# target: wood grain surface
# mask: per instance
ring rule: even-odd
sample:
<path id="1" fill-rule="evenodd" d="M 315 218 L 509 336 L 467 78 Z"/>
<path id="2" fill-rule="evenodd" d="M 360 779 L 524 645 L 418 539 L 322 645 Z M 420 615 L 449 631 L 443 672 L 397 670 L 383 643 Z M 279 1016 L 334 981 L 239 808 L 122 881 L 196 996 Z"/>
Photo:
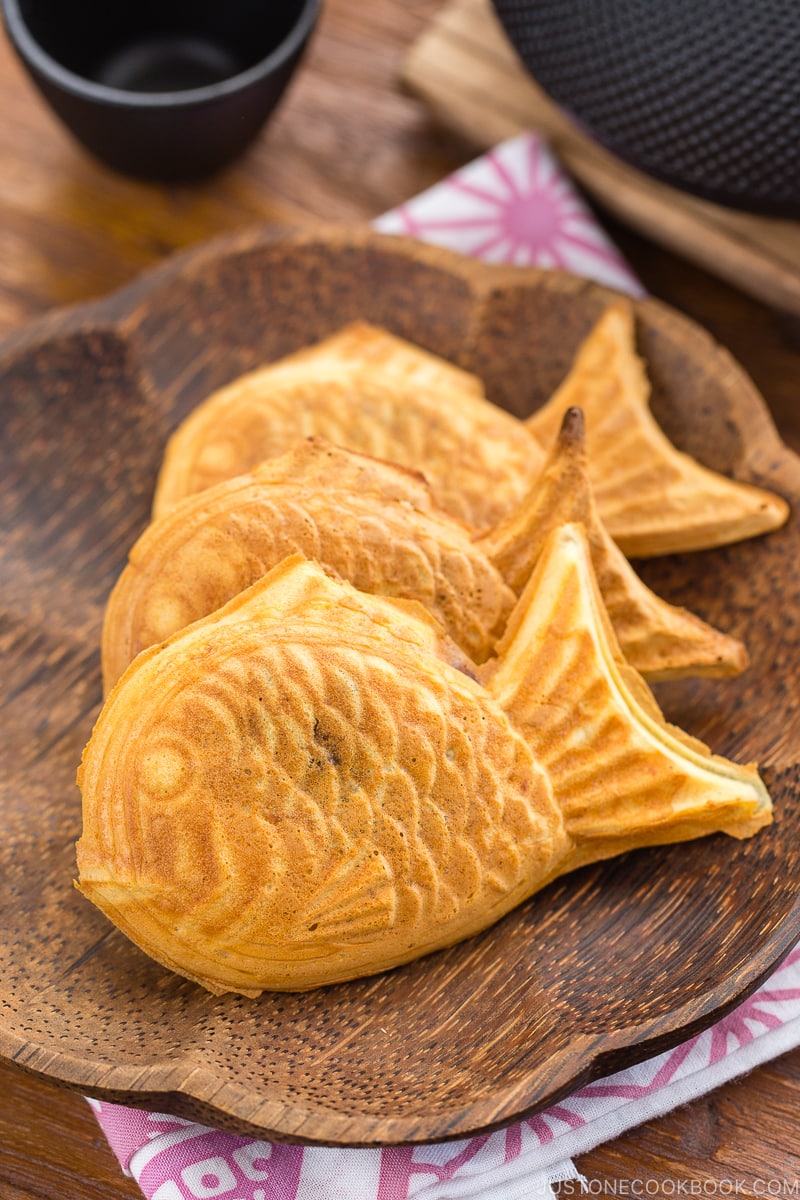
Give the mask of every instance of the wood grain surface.
<path id="1" fill-rule="evenodd" d="M 303 224 L 318 218 L 369 218 L 422 189 L 471 157 L 470 146 L 433 126 L 424 107 L 398 90 L 397 77 L 408 51 L 440 7 L 438 0 L 378 0 L 366 7 L 355 0 L 327 0 L 324 19 L 308 59 L 280 113 L 250 155 L 226 175 L 198 189 L 162 189 L 123 181 L 93 164 L 57 126 L 28 85 L 5 43 L 0 41 L 0 300 L 0 331 L 7 332 L 58 304 L 99 296 L 174 249 L 214 233 L 265 220 Z M 795 1051 L 681 1110 L 667 1115 L 583 1157 L 578 1165 L 590 1179 L 620 1186 L 644 1179 L 674 1195 L 677 1179 L 694 1181 L 707 1192 L 733 1179 L 739 1196 L 764 1195 L 765 1180 L 796 1180 L 800 1170 L 796 1118 L 800 1102 L 800 1051 Z M 0 1069 L 0 1194 L 6 1200 L 89 1200 L 140 1195 L 137 1188 L 121 1176 L 82 1098 L 4 1065 Z M 764 394 L 788 443 L 800 448 L 800 358 L 797 330 L 791 321 L 628 230 L 601 211 L 601 217 L 649 290 L 697 318 L 735 352 Z"/>
<path id="2" fill-rule="evenodd" d="M 488 0 L 450 0 L 411 50 L 403 69 L 404 82 L 430 105 L 440 119 L 482 149 L 531 127 L 545 135 L 559 157 L 590 193 L 626 223 L 764 300 L 800 315 L 800 222 L 757 216 L 721 207 L 659 183 L 619 160 L 590 139 L 548 98 L 522 66 Z"/>

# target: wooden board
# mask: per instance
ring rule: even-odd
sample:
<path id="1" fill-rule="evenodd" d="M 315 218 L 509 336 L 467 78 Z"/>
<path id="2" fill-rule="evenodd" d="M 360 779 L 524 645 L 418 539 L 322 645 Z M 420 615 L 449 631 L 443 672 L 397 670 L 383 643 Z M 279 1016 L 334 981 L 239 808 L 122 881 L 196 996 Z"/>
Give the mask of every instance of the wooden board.
<path id="1" fill-rule="evenodd" d="M 751 215 L 714 205 L 661 184 L 631 168 L 590 140 L 548 99 L 524 69 L 487 0 L 451 0 L 413 47 L 402 70 L 405 84 L 426 101 L 439 120 L 481 150 L 530 128 L 544 135 L 570 173 L 602 205 L 633 228 L 773 306 L 800 315 L 800 223 Z"/>
<path id="2" fill-rule="evenodd" d="M 364 315 L 481 374 L 492 398 L 521 415 L 547 398 L 612 293 L 561 273 L 487 266 L 434 248 L 364 233 L 298 236 L 240 235 L 188 252 L 109 300 L 42 320 L 0 348 L 2 553 L 4 697 L 0 806 L 0 1054 L 32 1071 L 89 1093 L 282 1139 L 352 1144 L 428 1141 L 487 1129 L 545 1106 L 582 1083 L 663 1050 L 712 1023 L 757 986 L 800 936 L 799 698 L 793 683 L 800 642 L 800 532 L 796 520 L 774 535 L 706 554 L 650 561 L 646 578 L 664 594 L 747 640 L 754 664 L 742 679 L 683 681 L 661 690 L 667 716 L 738 760 L 759 759 L 776 803 L 777 822 L 748 842 L 719 837 L 641 852 L 564 877 L 480 936 L 388 974 L 299 995 L 212 996 L 147 959 L 72 887 L 80 810 L 74 770 L 100 704 L 99 637 L 104 601 L 134 539 L 147 522 L 154 481 L 169 430 L 207 393 L 237 375 Z M 778 440 L 758 393 L 728 354 L 690 321 L 651 299 L 636 303 L 639 340 L 652 377 L 655 409 L 677 442 L 719 470 L 770 486 L 800 506 L 800 463 Z"/>

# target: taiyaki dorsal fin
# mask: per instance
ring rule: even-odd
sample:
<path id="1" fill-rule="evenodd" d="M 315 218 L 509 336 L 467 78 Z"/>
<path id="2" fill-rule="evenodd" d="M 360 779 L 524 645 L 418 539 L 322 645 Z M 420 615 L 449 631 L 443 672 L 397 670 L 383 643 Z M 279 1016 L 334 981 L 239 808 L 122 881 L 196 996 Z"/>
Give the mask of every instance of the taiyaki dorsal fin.
<path id="1" fill-rule="evenodd" d="M 572 369 L 549 401 L 526 421 L 527 426 L 543 447 L 554 443 L 565 409 L 575 405 L 584 409 L 588 434 L 589 471 L 597 506 L 607 530 L 627 556 L 642 557 L 714 547 L 774 530 L 786 521 L 789 508 L 781 498 L 759 488 L 731 480 L 704 467 L 674 447 L 656 423 L 649 409 L 649 387 L 644 367 L 635 350 L 633 307 L 620 300 L 607 309 L 579 350 Z"/>
<path id="2" fill-rule="evenodd" d="M 569 867 L 640 846 L 682 840 L 721 830 L 738 837 L 749 836 L 771 820 L 771 800 L 755 769 L 712 756 L 703 744 L 667 724 L 640 676 L 625 662 L 608 619 L 592 568 L 586 534 L 580 525 L 563 525 L 550 535 L 538 564 L 510 620 L 495 663 L 484 669 L 484 680 L 548 772 L 569 833 L 577 845 Z"/>
<path id="3" fill-rule="evenodd" d="M 719 632 L 686 610 L 671 605 L 654 594 L 639 578 L 607 532 L 597 512 L 588 472 L 582 409 L 568 407 L 543 474 L 516 511 L 476 540 L 516 593 L 520 595 L 535 566 L 550 533 L 563 523 L 581 523 L 585 528 L 593 566 L 608 613 L 626 660 L 649 679 L 660 680 L 691 675 L 727 676 L 738 674 L 748 663 L 746 648 L 736 639 Z"/>
<path id="4" fill-rule="evenodd" d="M 260 482 L 275 486 L 288 483 L 302 484 L 306 488 L 334 489 L 338 493 L 350 491 L 360 495 L 376 495 L 382 500 L 389 499 L 403 501 L 416 510 L 428 512 L 434 505 L 430 487 L 423 473 L 413 468 L 346 449 L 318 435 L 300 439 L 286 454 L 267 459 L 253 469 L 252 476 Z"/>

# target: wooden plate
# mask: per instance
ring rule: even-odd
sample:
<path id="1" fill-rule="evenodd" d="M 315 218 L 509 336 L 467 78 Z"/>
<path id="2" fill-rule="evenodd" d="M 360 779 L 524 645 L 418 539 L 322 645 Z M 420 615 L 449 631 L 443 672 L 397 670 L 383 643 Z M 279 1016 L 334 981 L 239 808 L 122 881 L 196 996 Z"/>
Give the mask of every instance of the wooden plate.
<path id="1" fill-rule="evenodd" d="M 168 431 L 207 393 L 247 369 L 323 336 L 348 320 L 362 315 L 480 373 L 494 399 L 521 415 L 547 398 L 611 293 L 562 274 L 485 266 L 402 240 L 341 231 L 300 237 L 259 233 L 216 242 L 177 258 L 109 300 L 46 319 L 9 340 L 1 349 L 4 699 L 0 949 L 0 1053 L 30 1069 L 88 1093 L 286 1140 L 367 1145 L 445 1139 L 491 1128 L 541 1108 L 589 1080 L 664 1050 L 713 1022 L 755 988 L 800 936 L 798 709 L 800 538 L 796 518 L 780 533 L 719 551 L 650 562 L 644 574 L 661 592 L 748 641 L 754 665 L 739 681 L 685 683 L 660 690 L 668 714 L 725 754 L 760 761 L 777 806 L 776 824 L 744 844 L 721 836 L 636 854 L 565 877 L 479 937 L 383 976 L 300 995 L 216 998 L 149 961 L 71 887 L 80 812 L 74 772 L 100 702 L 99 637 L 103 605 L 129 547 L 146 522 L 156 472 Z M 641 348 L 650 364 L 656 413 L 676 442 L 715 468 L 772 487 L 800 505 L 800 462 L 781 445 L 755 389 L 727 353 L 696 326 L 652 300 L 637 304 Z"/>

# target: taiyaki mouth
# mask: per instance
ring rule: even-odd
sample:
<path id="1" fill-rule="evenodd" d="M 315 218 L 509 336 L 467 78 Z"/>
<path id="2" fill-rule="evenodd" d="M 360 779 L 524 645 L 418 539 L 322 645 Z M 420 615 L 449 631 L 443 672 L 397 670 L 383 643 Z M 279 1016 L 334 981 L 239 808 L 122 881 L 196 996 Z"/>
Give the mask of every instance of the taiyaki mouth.
<path id="1" fill-rule="evenodd" d="M 222 609 L 136 658 L 110 695 L 84 754 L 78 780 L 83 794 L 83 836 L 78 844 L 79 888 L 152 958 L 215 991 L 299 990 L 381 971 L 462 939 L 492 923 L 560 872 L 631 846 L 691 837 L 717 828 L 745 837 L 770 819 L 770 800 L 754 769 L 736 767 L 667 727 L 639 677 L 624 664 L 601 604 L 582 527 L 565 525 L 552 534 L 513 617 L 496 663 L 483 668 L 485 682 L 420 605 L 362 594 L 299 557 L 289 559 Z"/>
<path id="2" fill-rule="evenodd" d="M 423 469 L 439 506 L 473 526 L 489 526 L 518 501 L 545 457 L 523 424 L 484 398 L 481 383 L 473 376 L 385 332 L 358 322 L 318 345 L 240 378 L 202 402 L 171 436 L 160 473 L 153 508 L 154 516 L 161 515 L 181 498 L 253 469 L 262 461 L 292 449 L 300 438 L 317 435 L 332 443 L 413 468 Z"/>
<path id="3" fill-rule="evenodd" d="M 543 447 L 551 445 L 567 408 L 581 406 L 586 419 L 588 464 L 598 510 L 609 533 L 628 557 L 644 557 L 714 547 L 774 530 L 786 522 L 789 510 L 784 500 L 768 491 L 729 479 L 709 470 L 675 448 L 657 424 L 649 408 L 649 387 L 643 363 L 636 355 L 633 308 L 623 300 L 608 308 L 580 349 L 570 373 L 551 399 L 526 422 Z"/>
<path id="4" fill-rule="evenodd" d="M 300 552 L 364 591 L 419 601 L 437 616 L 455 642 L 478 664 L 488 659 L 553 527 L 566 521 L 583 521 L 588 530 L 595 569 L 624 653 L 635 666 L 656 679 L 692 673 L 730 674 L 743 667 L 747 656 L 741 644 L 657 598 L 637 577 L 605 533 L 593 507 L 584 458 L 579 412 L 569 415 L 550 464 L 514 515 L 480 537 L 436 506 L 424 480 L 410 471 L 313 439 L 241 476 L 184 499 L 150 526 L 131 550 L 129 563 L 112 592 L 105 615 L 102 646 L 104 684 L 107 692 L 137 653 L 218 608 L 292 553 Z"/>

